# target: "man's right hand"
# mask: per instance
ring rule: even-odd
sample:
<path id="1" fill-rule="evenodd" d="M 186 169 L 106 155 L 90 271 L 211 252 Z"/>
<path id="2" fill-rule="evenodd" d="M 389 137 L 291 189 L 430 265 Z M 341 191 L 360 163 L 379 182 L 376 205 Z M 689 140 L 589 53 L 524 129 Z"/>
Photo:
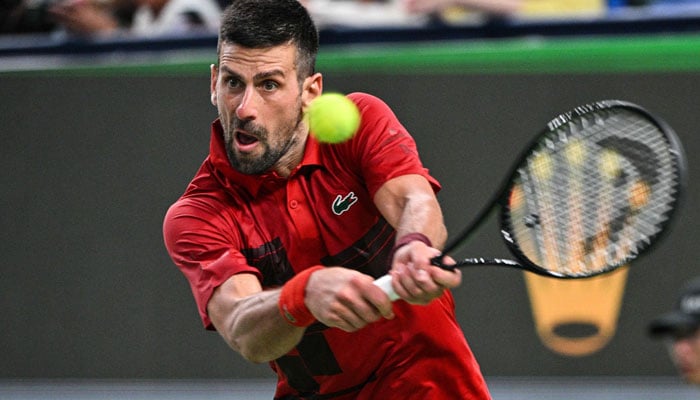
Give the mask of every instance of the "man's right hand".
<path id="1" fill-rule="evenodd" d="M 305 297 L 305 304 L 318 321 L 330 327 L 336 327 L 348 332 L 353 332 L 381 319 L 393 319 L 394 315 L 391 301 L 387 295 L 373 283 L 374 279 L 370 276 L 356 271 L 340 267 L 329 267 L 314 272 L 307 283 Z"/>

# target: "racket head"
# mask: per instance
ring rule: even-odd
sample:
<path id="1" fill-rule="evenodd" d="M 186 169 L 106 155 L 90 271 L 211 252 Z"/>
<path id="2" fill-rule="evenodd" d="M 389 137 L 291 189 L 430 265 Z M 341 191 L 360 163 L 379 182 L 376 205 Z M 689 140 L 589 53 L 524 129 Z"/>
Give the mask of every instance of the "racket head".
<path id="1" fill-rule="evenodd" d="M 553 119 L 522 155 L 499 201 L 501 208 L 501 237 L 523 267 L 540 274 L 562 278 L 585 278 L 609 272 L 637 258 L 654 244 L 669 225 L 680 200 L 686 178 L 685 158 L 681 144 L 673 130 L 664 122 L 636 104 L 619 100 L 605 100 L 578 107 Z"/>

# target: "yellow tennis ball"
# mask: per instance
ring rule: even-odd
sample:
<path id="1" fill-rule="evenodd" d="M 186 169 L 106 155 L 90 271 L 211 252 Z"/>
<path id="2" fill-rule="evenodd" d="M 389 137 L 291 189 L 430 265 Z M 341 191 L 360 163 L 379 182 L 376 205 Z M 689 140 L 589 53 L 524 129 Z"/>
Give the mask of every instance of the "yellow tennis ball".
<path id="1" fill-rule="evenodd" d="M 307 117 L 311 133 L 315 136 L 318 141 L 328 143 L 340 143 L 352 138 L 358 129 L 360 124 L 360 113 L 356 105 L 349 99 L 343 95 L 338 93 L 328 93 L 320 96 L 313 100 L 307 111 Z"/>

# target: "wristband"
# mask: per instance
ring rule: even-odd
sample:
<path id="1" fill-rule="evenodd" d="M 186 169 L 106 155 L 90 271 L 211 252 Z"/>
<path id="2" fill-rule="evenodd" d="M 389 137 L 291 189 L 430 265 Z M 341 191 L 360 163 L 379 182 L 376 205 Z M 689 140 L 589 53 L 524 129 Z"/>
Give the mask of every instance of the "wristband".
<path id="1" fill-rule="evenodd" d="M 397 250 L 413 241 L 418 241 L 422 242 L 428 246 L 428 247 L 432 247 L 432 244 L 429 238 L 425 235 L 421 233 L 410 233 L 405 235 L 398 239 L 394 245 L 390 254 L 389 261 L 391 263 L 395 254 Z"/>
<path id="2" fill-rule="evenodd" d="M 281 314 L 286 321 L 292 325 L 300 327 L 306 327 L 314 323 L 316 319 L 305 305 L 305 289 L 312 273 L 320 269 L 324 268 L 324 266 L 319 265 L 308 268 L 297 274 L 291 279 L 283 285 L 280 294 L 278 305 Z"/>

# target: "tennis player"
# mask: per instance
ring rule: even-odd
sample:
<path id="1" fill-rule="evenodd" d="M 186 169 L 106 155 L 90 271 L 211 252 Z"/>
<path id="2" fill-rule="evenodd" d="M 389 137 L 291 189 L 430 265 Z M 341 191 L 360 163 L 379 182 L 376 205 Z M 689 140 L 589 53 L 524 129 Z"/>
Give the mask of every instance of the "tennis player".
<path id="1" fill-rule="evenodd" d="M 649 333 L 654 338 L 664 339 L 667 344 L 670 356 L 681 377 L 688 383 L 700 385 L 700 276 L 686 283 L 681 291 L 673 311 L 663 314 L 649 323 Z"/>
<path id="2" fill-rule="evenodd" d="M 278 377 L 275 399 L 490 399 L 478 365 L 455 318 L 453 298 L 449 290 L 461 284 L 461 274 L 431 266 L 430 259 L 438 255 L 447 235 L 435 193 L 441 187 L 420 162 L 415 142 L 385 103 L 369 94 L 354 93 L 349 96 L 360 108 L 363 122 L 354 138 L 340 145 L 321 144 L 312 137 L 302 115 L 312 100 L 323 92 L 323 78 L 314 70 L 319 37 L 307 10 L 295 0 L 236 0 L 224 11 L 218 46 L 218 63 L 211 66 L 211 100 L 220 117 L 212 124 L 209 154 L 181 198 L 170 207 L 164 220 L 164 238 L 168 253 L 189 281 L 204 327 L 217 330 L 228 344 L 250 362 L 269 362 Z M 372 281 L 390 270 L 400 300 L 393 303 Z"/>

